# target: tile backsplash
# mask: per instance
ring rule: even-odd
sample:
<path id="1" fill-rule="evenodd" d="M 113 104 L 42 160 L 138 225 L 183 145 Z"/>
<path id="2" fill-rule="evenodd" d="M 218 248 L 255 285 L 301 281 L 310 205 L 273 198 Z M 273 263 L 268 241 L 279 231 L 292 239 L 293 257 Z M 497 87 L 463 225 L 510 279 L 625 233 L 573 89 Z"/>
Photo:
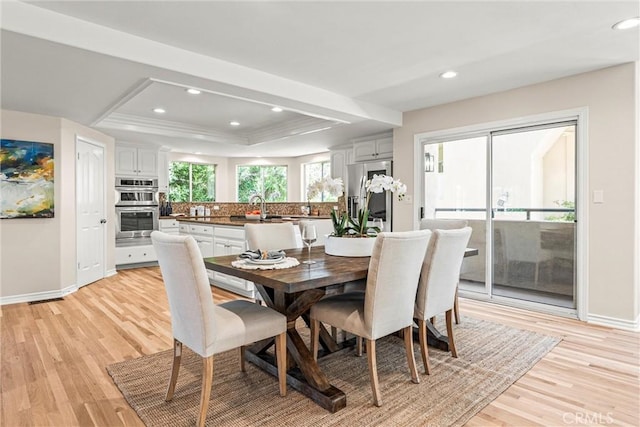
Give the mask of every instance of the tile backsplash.
<path id="1" fill-rule="evenodd" d="M 210 209 L 211 216 L 219 216 L 223 217 L 239 215 L 243 215 L 247 212 L 255 209 L 259 209 L 259 205 L 251 205 L 247 203 L 219 202 L 195 202 L 191 203 L 187 202 L 171 202 L 173 213 L 182 213 L 188 216 L 191 206 L 203 206 Z M 301 208 L 309 205 L 305 202 L 285 202 L 281 203 L 275 202 L 268 202 L 266 205 L 267 213 L 273 215 L 303 215 Z M 312 216 L 328 216 L 335 206 L 338 206 L 338 210 L 342 212 L 346 210 L 344 197 L 341 197 L 338 202 L 314 202 L 310 203 Z M 163 204 L 166 200 L 165 193 L 160 193 L 159 202 Z"/>

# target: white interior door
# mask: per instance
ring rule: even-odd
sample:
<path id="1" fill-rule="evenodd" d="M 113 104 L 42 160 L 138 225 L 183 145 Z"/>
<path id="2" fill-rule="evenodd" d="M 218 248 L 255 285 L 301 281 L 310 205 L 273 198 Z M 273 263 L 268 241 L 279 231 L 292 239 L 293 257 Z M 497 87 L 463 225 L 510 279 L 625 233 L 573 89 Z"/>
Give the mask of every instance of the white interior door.
<path id="1" fill-rule="evenodd" d="M 76 145 L 77 154 L 76 177 L 77 240 L 77 260 L 78 264 L 77 281 L 78 288 L 103 278 L 105 274 L 105 235 L 106 213 L 105 186 L 104 147 L 94 144 L 78 137 Z"/>

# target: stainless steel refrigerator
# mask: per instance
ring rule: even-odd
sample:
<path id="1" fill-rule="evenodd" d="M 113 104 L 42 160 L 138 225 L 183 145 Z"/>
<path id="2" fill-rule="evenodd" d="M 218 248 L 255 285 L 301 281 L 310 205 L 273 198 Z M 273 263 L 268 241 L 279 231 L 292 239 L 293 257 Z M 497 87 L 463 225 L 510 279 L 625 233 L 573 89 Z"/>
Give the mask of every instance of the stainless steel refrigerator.
<path id="1" fill-rule="evenodd" d="M 367 180 L 371 179 L 374 175 L 392 175 L 392 161 L 377 161 L 379 162 L 361 163 L 347 166 L 347 178 L 346 182 L 347 194 L 347 207 L 350 217 L 355 218 L 357 217 L 358 210 L 364 207 L 366 192 L 365 186 Z M 381 218 L 384 223 L 384 231 L 391 231 L 392 217 L 392 199 L 391 192 L 384 192 L 382 193 L 372 193 L 369 202 L 369 207 L 370 213 L 369 220 Z"/>

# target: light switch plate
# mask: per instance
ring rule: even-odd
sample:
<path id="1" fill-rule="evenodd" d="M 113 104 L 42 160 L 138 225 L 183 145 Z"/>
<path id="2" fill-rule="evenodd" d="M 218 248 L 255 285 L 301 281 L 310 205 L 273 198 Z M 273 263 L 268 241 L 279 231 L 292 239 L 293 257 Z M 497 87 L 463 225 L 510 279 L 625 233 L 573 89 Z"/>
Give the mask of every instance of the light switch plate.
<path id="1" fill-rule="evenodd" d="M 594 190 L 593 193 L 593 203 L 597 203 L 599 204 L 604 203 L 604 194 L 603 190 Z"/>

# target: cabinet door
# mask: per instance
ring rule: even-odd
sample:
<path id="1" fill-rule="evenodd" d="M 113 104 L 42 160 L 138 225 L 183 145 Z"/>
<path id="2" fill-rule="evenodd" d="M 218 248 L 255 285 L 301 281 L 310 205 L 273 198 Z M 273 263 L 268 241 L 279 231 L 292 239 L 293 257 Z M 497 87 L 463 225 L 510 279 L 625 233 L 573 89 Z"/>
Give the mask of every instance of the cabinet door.
<path id="1" fill-rule="evenodd" d="M 229 254 L 228 251 L 228 243 L 226 239 L 214 238 L 214 246 L 213 248 L 214 256 L 224 256 Z"/>
<path id="2" fill-rule="evenodd" d="M 137 175 L 137 148 L 117 146 L 115 148 L 115 175 L 126 176 Z"/>
<path id="3" fill-rule="evenodd" d="M 231 240 L 231 239 L 227 241 L 228 247 L 228 254 L 231 255 L 235 254 L 239 254 L 245 251 L 245 244 L 244 240 Z"/>
<path id="4" fill-rule="evenodd" d="M 393 159 L 393 138 L 391 137 L 376 140 L 376 154 L 378 159 Z"/>
<path id="5" fill-rule="evenodd" d="M 137 154 L 137 160 L 138 174 L 143 176 L 158 177 L 158 153 L 156 150 L 142 149 L 138 149 Z"/>
<path id="6" fill-rule="evenodd" d="M 194 236 L 200 250 L 201 254 L 203 258 L 212 257 L 214 256 L 213 238 L 207 238 Z"/>
<path id="7" fill-rule="evenodd" d="M 345 175 L 345 171 L 344 171 L 346 164 L 346 150 L 335 151 L 331 152 L 331 177 L 335 179 L 336 178 L 342 178 L 344 181 Z"/>
<path id="8" fill-rule="evenodd" d="M 370 141 L 355 143 L 353 151 L 354 153 L 354 161 L 358 162 L 363 161 L 368 161 L 376 159 L 376 152 L 375 139 L 374 141 Z"/>
<path id="9" fill-rule="evenodd" d="M 168 193 L 168 161 L 166 152 L 160 151 L 158 154 L 158 192 Z"/>

